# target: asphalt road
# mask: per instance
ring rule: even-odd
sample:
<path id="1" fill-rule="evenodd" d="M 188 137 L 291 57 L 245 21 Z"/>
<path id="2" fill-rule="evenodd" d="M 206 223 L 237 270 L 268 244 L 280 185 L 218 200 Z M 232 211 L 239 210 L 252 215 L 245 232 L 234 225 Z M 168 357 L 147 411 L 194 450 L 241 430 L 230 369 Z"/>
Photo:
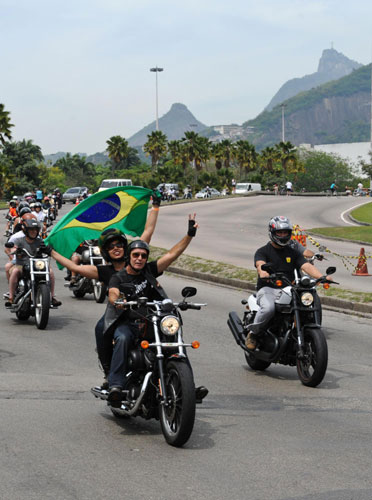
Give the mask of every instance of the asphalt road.
<path id="1" fill-rule="evenodd" d="M 184 449 L 175 449 L 165 443 L 158 422 L 133 419 L 126 421 L 116 420 L 102 401 L 95 400 L 88 389 L 102 380 L 95 356 L 93 327 L 105 306 L 96 304 L 91 297 L 76 300 L 61 281 L 62 272 L 56 270 L 58 278 L 57 291 L 64 305 L 51 313 L 47 330 L 39 332 L 31 320 L 21 324 L 5 308 L 0 308 L 1 333 L 0 342 L 0 379 L 1 449 L 0 456 L 1 500 L 169 499 L 238 500 L 244 499 L 271 500 L 370 500 L 372 493 L 370 471 L 372 454 L 371 437 L 372 394 L 370 389 L 372 340 L 370 324 L 367 320 L 326 311 L 324 320 L 330 351 L 329 368 L 324 381 L 318 389 L 306 388 L 298 381 L 295 368 L 272 366 L 264 373 L 255 373 L 249 370 L 226 325 L 228 310 L 239 310 L 242 294 L 238 291 L 164 275 L 162 281 L 171 297 L 179 298 L 181 288 L 187 284 L 196 285 L 199 291 L 196 299 L 209 305 L 201 311 L 184 312 L 185 338 L 189 340 L 199 339 L 202 347 L 191 354 L 196 383 L 206 385 L 211 392 L 202 405 L 198 406 L 194 432 Z M 0 277 L 1 290 L 6 286 L 3 273 Z"/>
<path id="2" fill-rule="evenodd" d="M 347 210 L 360 204 L 371 202 L 370 198 L 365 200 L 351 197 L 334 198 L 330 197 L 265 196 L 260 196 L 210 200 L 204 202 L 166 206 L 161 207 L 157 227 L 151 243 L 156 246 L 170 248 L 186 231 L 188 213 L 196 211 L 200 228 L 196 237 L 185 253 L 191 255 L 228 263 L 254 270 L 253 258 L 256 249 L 268 242 L 268 222 L 273 215 L 287 215 L 293 224 L 297 224 L 304 229 L 331 226 L 349 226 L 341 216 Z M 350 259 L 351 264 L 329 253 L 325 253 L 327 260 L 316 264 L 324 273 L 328 266 L 337 266 L 337 272 L 334 276 L 334 281 L 339 281 L 342 288 L 368 292 L 372 292 L 372 277 L 351 276 L 359 259 Z M 345 256 L 359 256 L 361 244 L 316 238 L 319 242 L 333 252 Z M 365 253 L 372 256 L 372 245 L 365 245 Z M 372 260 L 368 258 L 369 272 L 372 273 Z M 308 241 L 308 247 L 314 251 L 318 249 Z"/>

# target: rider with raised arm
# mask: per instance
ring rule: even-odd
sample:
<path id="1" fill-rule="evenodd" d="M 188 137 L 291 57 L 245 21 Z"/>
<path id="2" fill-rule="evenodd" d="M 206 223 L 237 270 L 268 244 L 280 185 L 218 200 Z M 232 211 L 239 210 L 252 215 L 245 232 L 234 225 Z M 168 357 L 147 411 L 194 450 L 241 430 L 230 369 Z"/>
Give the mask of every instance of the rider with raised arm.
<path id="1" fill-rule="evenodd" d="M 121 406 L 122 392 L 126 370 L 128 349 L 134 337 L 139 334 L 143 320 L 132 310 L 123 310 L 123 306 L 114 305 L 121 295 L 119 287 L 123 283 L 133 283 L 137 296 L 145 296 L 151 300 L 160 300 L 167 296 L 156 278 L 164 272 L 186 249 L 195 235 L 198 225 L 195 220 L 195 214 L 189 216 L 188 231 L 184 237 L 164 255 L 157 260 L 148 263 L 150 249 L 146 243 L 140 240 L 135 240 L 129 245 L 126 265 L 124 269 L 112 277 L 109 287 L 109 302 L 105 316 L 104 335 L 113 340 L 114 347 L 108 380 L 110 390 L 108 399 L 113 406 Z"/>
<path id="2" fill-rule="evenodd" d="M 292 225 L 287 217 L 279 216 L 274 216 L 269 223 L 269 234 L 270 240 L 267 244 L 256 251 L 254 258 L 255 265 L 258 274 L 257 289 L 257 303 L 260 308 L 256 315 L 248 333 L 245 344 L 248 349 L 255 350 L 257 343 L 257 338 L 275 314 L 275 302 L 280 296 L 282 292 L 281 288 L 286 286 L 284 282 L 281 287 L 267 279 L 270 274 L 262 269 L 263 264 L 270 263 L 274 272 L 282 272 L 289 280 L 294 281 L 294 269 L 300 269 L 310 276 L 316 279 L 323 276 L 321 272 L 313 265 L 307 261 L 303 254 L 291 244 Z"/>

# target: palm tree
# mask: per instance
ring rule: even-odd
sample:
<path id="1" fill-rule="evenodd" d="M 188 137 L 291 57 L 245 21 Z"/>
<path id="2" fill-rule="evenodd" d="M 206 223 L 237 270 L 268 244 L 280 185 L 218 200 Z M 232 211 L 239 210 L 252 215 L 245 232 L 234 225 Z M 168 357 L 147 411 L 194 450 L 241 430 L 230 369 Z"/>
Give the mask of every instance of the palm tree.
<path id="1" fill-rule="evenodd" d="M 162 131 L 158 130 L 159 131 L 153 131 L 151 134 L 147 135 L 148 139 L 146 143 L 144 144 L 143 148 L 147 156 L 151 156 L 152 165 L 152 169 L 156 170 L 158 164 L 161 158 L 165 157 L 167 150 L 167 137 Z"/>
<path id="2" fill-rule="evenodd" d="M 254 170 L 257 164 L 257 154 L 254 145 L 249 143 L 249 141 L 244 140 L 240 140 L 235 143 L 235 148 L 233 152 L 233 155 L 239 165 L 240 179 L 241 181 L 242 174 L 242 170 L 244 167 L 245 173 L 251 172 L 250 171 Z"/>
<path id="3" fill-rule="evenodd" d="M 225 139 L 220 142 L 222 152 L 223 166 L 226 168 L 230 168 L 230 164 L 233 154 L 234 147 L 231 141 L 227 139 Z"/>
<path id="4" fill-rule="evenodd" d="M 275 166 L 278 159 L 280 159 L 279 151 L 276 148 L 272 147 L 267 147 L 261 151 L 261 155 L 260 157 L 263 170 L 270 172 L 272 172 L 275 170 Z"/>
<path id="5" fill-rule="evenodd" d="M 0 103 L 0 142 L 3 147 L 6 143 L 5 138 L 6 138 L 10 141 L 12 138 L 10 129 L 14 126 L 14 125 L 10 123 L 10 113 L 7 111 L 5 111 L 5 105 Z"/>
<path id="6" fill-rule="evenodd" d="M 108 140 L 106 142 L 108 146 L 107 146 L 106 150 L 110 159 L 112 160 L 112 175 L 115 176 L 115 170 L 119 167 L 120 163 L 128 158 L 129 154 L 129 146 L 128 141 L 124 138 L 118 135 L 113 136 Z"/>
<path id="7" fill-rule="evenodd" d="M 278 152 L 284 173 L 287 173 L 287 170 L 296 171 L 296 168 L 298 161 L 297 151 L 295 146 L 289 141 L 285 142 L 281 141 L 280 143 L 275 146 Z"/>

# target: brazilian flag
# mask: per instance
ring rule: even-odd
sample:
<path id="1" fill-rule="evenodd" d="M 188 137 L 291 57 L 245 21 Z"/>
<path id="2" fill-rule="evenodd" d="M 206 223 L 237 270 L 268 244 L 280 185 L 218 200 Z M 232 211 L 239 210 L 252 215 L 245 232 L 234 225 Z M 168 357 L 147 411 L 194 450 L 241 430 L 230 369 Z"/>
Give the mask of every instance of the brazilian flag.
<path id="1" fill-rule="evenodd" d="M 97 239 L 103 230 L 110 228 L 116 228 L 124 233 L 134 236 L 139 236 L 143 233 L 146 221 L 148 205 L 152 191 L 142 187 L 132 186 L 110 188 L 94 194 L 81 202 L 61 219 L 46 238 L 45 243 L 52 245 L 55 250 L 62 255 L 69 258 L 80 244 L 85 240 Z"/>

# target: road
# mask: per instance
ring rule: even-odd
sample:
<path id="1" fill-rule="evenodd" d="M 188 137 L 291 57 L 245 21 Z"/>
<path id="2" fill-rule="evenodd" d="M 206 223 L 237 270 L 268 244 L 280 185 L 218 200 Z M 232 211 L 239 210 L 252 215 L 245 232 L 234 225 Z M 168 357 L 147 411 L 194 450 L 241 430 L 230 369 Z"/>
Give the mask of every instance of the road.
<path id="1" fill-rule="evenodd" d="M 187 254 L 232 264 L 242 267 L 254 269 L 253 259 L 256 249 L 268 242 L 268 222 L 273 215 L 287 215 L 294 224 L 299 224 L 302 229 L 331 226 L 348 226 L 341 217 L 345 211 L 362 203 L 367 203 L 372 200 L 349 197 L 338 198 L 326 197 L 316 197 L 256 196 L 225 199 L 209 200 L 205 202 L 167 206 L 161 207 L 157 227 L 152 241 L 153 245 L 169 249 L 182 234 L 182 228 L 186 227 L 186 219 L 189 212 L 196 211 L 200 227 L 197 236 L 187 250 Z M 331 254 L 325 254 L 328 260 L 316 265 L 323 271 L 330 265 L 338 267 L 334 280 L 340 282 L 342 288 L 360 291 L 372 292 L 372 277 L 352 276 L 353 268 L 346 262 L 346 267 L 343 260 Z M 316 238 L 320 244 L 324 245 L 333 252 L 345 256 L 359 256 L 361 244 Z M 368 255 L 372 255 L 372 246 L 365 244 L 365 250 Z M 309 241 L 308 247 L 312 250 L 318 251 Z M 372 260 L 368 259 L 368 263 L 372 274 Z M 351 263 L 356 266 L 358 259 L 352 259 Z"/>
<path id="2" fill-rule="evenodd" d="M 64 305 L 51 313 L 47 330 L 39 332 L 31 320 L 21 325 L 6 309 L 1 308 L 0 372 L 1 451 L 0 456 L 1 500 L 89 500 L 93 499 L 236 500 L 246 499 L 269 500 L 370 500 L 372 493 L 370 467 L 372 455 L 371 434 L 372 395 L 370 389 L 372 340 L 370 324 L 367 320 L 326 311 L 324 320 L 330 351 L 329 368 L 324 381 L 318 389 L 305 388 L 299 381 L 294 368 L 273 366 L 264 373 L 255 373 L 249 370 L 226 325 L 228 310 L 240 310 L 241 293 L 234 290 L 164 275 L 161 280 L 171 297 L 179 298 L 181 288 L 187 284 L 199 287 L 196 299 L 209 305 L 201 311 L 187 311 L 184 316 L 186 340 L 200 339 L 201 348 L 191 353 L 196 382 L 205 384 L 211 391 L 203 404 L 198 406 L 194 432 L 184 449 L 174 449 L 165 443 L 158 422 L 133 419 L 126 421 L 116 420 L 105 405 L 90 395 L 89 388 L 101 381 L 94 350 L 93 326 L 106 306 L 96 304 L 91 297 L 76 300 L 58 279 L 57 292 Z M 4 275 L 0 276 L 0 287 L 5 288 Z M 64 274 L 56 270 L 59 279 Z"/>

